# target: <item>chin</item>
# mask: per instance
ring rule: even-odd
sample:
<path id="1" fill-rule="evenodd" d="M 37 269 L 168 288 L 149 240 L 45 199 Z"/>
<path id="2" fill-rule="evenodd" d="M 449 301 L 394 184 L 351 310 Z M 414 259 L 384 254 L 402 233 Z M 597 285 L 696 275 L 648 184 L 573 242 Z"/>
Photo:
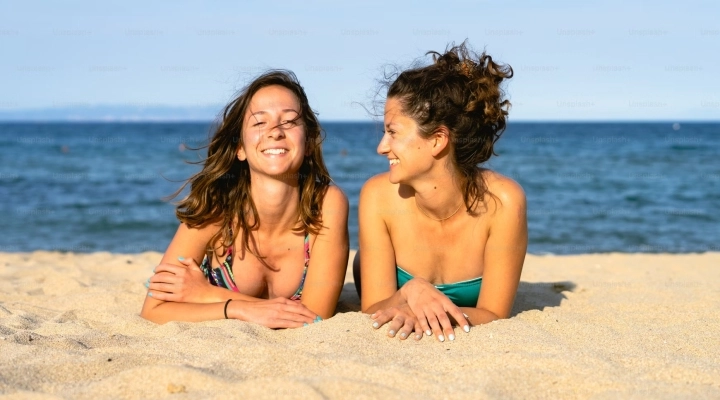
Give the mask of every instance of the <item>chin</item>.
<path id="1" fill-rule="evenodd" d="M 394 184 L 398 184 L 401 183 L 402 180 L 400 176 L 396 172 L 390 171 L 389 175 L 388 176 L 390 183 Z"/>

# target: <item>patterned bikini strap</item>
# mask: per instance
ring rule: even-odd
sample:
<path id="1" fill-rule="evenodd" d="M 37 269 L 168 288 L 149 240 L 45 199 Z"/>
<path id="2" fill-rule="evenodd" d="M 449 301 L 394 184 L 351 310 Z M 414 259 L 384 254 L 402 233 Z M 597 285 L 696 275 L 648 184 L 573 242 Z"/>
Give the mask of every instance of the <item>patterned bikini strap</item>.
<path id="1" fill-rule="evenodd" d="M 310 250 L 309 237 L 309 233 L 306 232 L 306 234 L 304 240 L 304 247 L 305 261 L 305 265 L 307 266 L 309 262 L 310 258 Z"/>

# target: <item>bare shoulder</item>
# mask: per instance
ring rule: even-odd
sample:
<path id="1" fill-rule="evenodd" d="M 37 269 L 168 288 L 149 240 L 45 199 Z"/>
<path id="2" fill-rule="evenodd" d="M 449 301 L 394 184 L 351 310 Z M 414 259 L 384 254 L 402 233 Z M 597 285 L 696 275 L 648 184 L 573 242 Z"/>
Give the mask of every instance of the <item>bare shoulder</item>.
<path id="1" fill-rule="evenodd" d="M 367 180 L 363 185 L 361 192 L 361 196 L 364 194 L 368 196 L 376 197 L 377 196 L 385 196 L 393 192 L 397 192 L 397 184 L 394 184 L 389 181 L 389 172 L 385 172 L 376 175 Z"/>
<path id="2" fill-rule="evenodd" d="M 496 210 L 507 210 L 524 211 L 526 208 L 526 198 L 524 190 L 519 183 L 508 177 L 494 171 L 488 170 L 484 170 L 483 175 L 488 191 L 498 199 Z"/>
<path id="3" fill-rule="evenodd" d="M 322 211 L 323 209 L 323 214 L 340 214 L 344 213 L 347 214 L 349 206 L 348 198 L 342 190 L 338 186 L 332 185 L 328 187 L 328 188 L 323 200 Z"/>
<path id="4" fill-rule="evenodd" d="M 221 229 L 223 224 L 220 222 L 215 222 L 207 223 L 202 226 L 191 227 L 185 223 L 181 222 L 178 230 L 179 234 L 181 232 L 185 235 L 193 237 L 195 239 L 205 239 L 208 241 Z"/>

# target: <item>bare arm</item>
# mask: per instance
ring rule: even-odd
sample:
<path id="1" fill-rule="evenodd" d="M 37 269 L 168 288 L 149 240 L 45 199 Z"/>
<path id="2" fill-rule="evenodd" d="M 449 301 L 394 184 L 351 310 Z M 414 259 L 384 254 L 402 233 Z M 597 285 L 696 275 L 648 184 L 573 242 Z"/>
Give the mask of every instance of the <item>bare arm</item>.
<path id="1" fill-rule="evenodd" d="M 387 209 L 388 200 L 383 200 L 382 186 L 387 180 L 386 173 L 374 177 L 367 181 L 361 190 L 359 205 L 359 238 L 362 292 L 361 301 L 361 310 L 366 313 L 373 313 L 378 310 L 401 305 L 405 303 L 402 293 L 397 290 L 397 279 L 395 267 L 395 256 L 389 232 L 382 215 Z"/>
<path id="2" fill-rule="evenodd" d="M 491 189 L 499 199 L 491 224 L 489 236 L 486 246 L 484 258 L 484 269 L 482 287 L 476 308 L 462 307 L 462 311 L 469 316 L 470 322 L 475 325 L 509 317 L 518 287 L 527 248 L 528 239 L 526 209 L 526 197 L 520 185 L 508 178 L 500 177 L 495 183 Z"/>
<path id="3" fill-rule="evenodd" d="M 229 299 L 249 301 L 258 301 L 256 298 L 220 288 L 216 288 L 214 294 L 218 297 L 216 301 L 203 304 L 165 301 L 161 298 L 165 295 L 160 291 L 149 291 L 145 301 L 140 315 L 144 318 L 157 323 L 163 323 L 171 321 L 185 321 L 194 322 L 224 318 L 224 302 Z M 220 228 L 216 225 L 208 225 L 202 228 L 189 228 L 184 222 L 179 227 L 162 259 L 160 264 L 169 264 L 183 269 L 188 268 L 180 262 L 178 258 L 192 259 L 196 263 L 200 263 L 204 257 L 206 246 L 210 239 Z M 234 310 L 239 304 L 233 304 Z"/>
<path id="4" fill-rule="evenodd" d="M 348 229 L 347 225 L 348 215 L 348 202 L 346 197 L 340 189 L 334 186 L 330 186 L 326 194 L 322 208 L 323 227 L 315 240 L 311 253 L 310 261 L 301 299 L 302 304 L 323 318 L 330 318 L 334 313 L 344 282 L 348 260 L 349 248 Z"/>

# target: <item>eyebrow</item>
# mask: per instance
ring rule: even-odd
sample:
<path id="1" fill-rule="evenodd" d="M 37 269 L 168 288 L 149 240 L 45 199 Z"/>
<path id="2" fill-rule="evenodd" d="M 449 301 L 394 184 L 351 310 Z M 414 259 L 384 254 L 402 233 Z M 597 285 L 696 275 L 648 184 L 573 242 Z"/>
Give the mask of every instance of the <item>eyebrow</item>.
<path id="1" fill-rule="evenodd" d="M 257 115 L 265 114 L 269 114 L 268 113 L 267 111 L 264 111 L 260 110 L 262 111 L 252 112 L 248 118 L 249 119 Z M 294 112 L 298 114 L 300 114 L 299 111 L 298 111 L 294 109 L 284 109 L 280 111 L 283 113 L 290 112 Z"/>

